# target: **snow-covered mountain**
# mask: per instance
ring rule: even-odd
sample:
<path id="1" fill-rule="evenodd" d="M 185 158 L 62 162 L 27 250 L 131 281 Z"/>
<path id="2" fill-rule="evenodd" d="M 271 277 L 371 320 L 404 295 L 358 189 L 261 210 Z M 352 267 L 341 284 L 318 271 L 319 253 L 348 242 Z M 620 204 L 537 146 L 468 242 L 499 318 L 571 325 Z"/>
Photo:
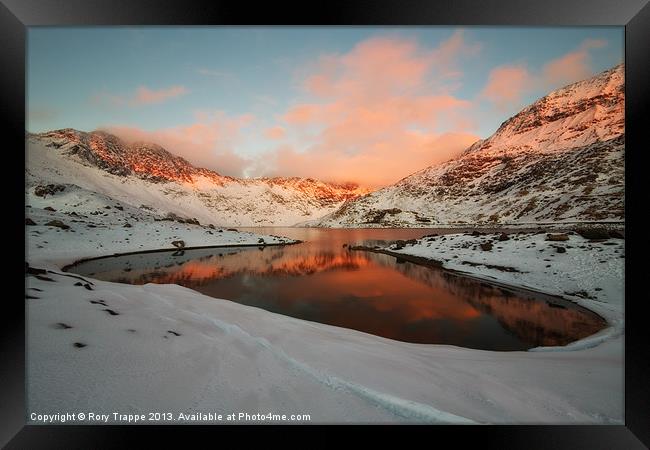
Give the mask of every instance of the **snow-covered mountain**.
<path id="1" fill-rule="evenodd" d="M 336 210 L 343 202 L 370 192 L 354 184 L 334 184 L 307 178 L 269 178 L 241 179 L 221 175 L 211 170 L 195 167 L 184 159 L 172 154 L 159 145 L 141 142 L 127 143 L 115 136 L 100 130 L 88 133 L 70 129 L 65 129 L 28 135 L 27 168 L 27 187 L 28 193 L 37 187 L 49 184 L 74 184 L 86 190 L 102 194 L 124 203 L 150 210 L 160 214 L 172 213 L 219 225 L 255 226 L 288 225 L 321 217 Z"/>
<path id="2" fill-rule="evenodd" d="M 339 210 L 309 225 L 337 227 L 372 226 L 429 226 L 453 224 L 508 224 L 512 223 L 624 221 L 624 65 L 619 65 L 594 77 L 559 89 L 540 99 L 503 123 L 490 138 L 478 141 L 456 158 L 413 174 L 388 187 L 346 202 Z"/>

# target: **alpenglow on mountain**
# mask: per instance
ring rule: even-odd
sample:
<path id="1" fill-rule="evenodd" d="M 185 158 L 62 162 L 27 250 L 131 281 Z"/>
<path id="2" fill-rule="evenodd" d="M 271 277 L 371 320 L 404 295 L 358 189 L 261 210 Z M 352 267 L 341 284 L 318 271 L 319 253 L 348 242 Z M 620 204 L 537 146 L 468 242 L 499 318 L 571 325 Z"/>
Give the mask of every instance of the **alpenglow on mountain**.
<path id="1" fill-rule="evenodd" d="M 202 222 L 230 226 L 253 226 L 290 225 L 307 220 L 315 219 L 336 210 L 344 201 L 369 192 L 353 183 L 341 184 L 329 183 L 309 178 L 285 177 L 245 179 L 224 176 L 207 169 L 195 167 L 183 158 L 174 155 L 159 145 L 140 142 L 130 144 L 109 133 L 98 131 L 88 133 L 70 129 L 28 135 L 27 170 L 27 190 L 49 183 L 72 184 L 88 191 L 99 193 L 137 207 L 141 206 L 161 214 L 170 213 L 198 219 Z"/>
<path id="2" fill-rule="evenodd" d="M 540 99 L 503 123 L 491 137 L 476 142 L 459 156 L 445 163 L 427 168 L 411 175 L 390 186 L 344 203 L 337 211 L 309 225 L 332 227 L 392 227 L 431 226 L 453 224 L 516 224 L 558 222 L 620 222 L 624 220 L 624 164 L 625 142 L 624 117 L 624 65 L 619 65 L 598 75 L 557 90 Z"/>

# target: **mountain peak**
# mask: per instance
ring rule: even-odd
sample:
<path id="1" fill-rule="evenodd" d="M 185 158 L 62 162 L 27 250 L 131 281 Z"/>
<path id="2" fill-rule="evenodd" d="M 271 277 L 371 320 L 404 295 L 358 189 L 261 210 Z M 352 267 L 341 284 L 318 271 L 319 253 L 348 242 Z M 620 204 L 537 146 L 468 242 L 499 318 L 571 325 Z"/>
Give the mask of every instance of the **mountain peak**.
<path id="1" fill-rule="evenodd" d="M 340 209 L 318 223 L 323 226 L 359 226 L 364 223 L 382 226 L 434 226 L 438 224 L 481 224 L 530 223 L 568 221 L 623 221 L 624 163 L 625 140 L 624 129 L 624 65 L 619 65 L 590 78 L 551 92 L 504 122 L 491 137 L 476 142 L 458 157 L 439 165 L 429 167 L 409 176 L 392 185 L 343 205 Z"/>
<path id="2" fill-rule="evenodd" d="M 588 145 L 597 142 L 616 138 L 624 133 L 624 66 L 621 64 L 587 79 L 576 82 L 556 90 L 541 98 L 522 110 L 517 114 L 505 121 L 493 135 L 487 139 L 479 141 L 469 148 L 466 152 L 485 151 L 496 147 L 525 148 L 531 150 L 550 151 Z"/>

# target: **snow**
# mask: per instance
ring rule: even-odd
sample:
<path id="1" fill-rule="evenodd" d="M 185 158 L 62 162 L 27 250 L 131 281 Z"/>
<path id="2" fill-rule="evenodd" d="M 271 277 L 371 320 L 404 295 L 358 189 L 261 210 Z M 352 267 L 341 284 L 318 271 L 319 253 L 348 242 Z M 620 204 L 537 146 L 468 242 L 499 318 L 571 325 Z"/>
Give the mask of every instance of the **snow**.
<path id="1" fill-rule="evenodd" d="M 173 240 L 183 240 L 186 246 L 279 244 L 291 244 L 291 239 L 222 229 L 223 224 L 243 225 L 313 223 L 324 214 L 333 213 L 325 222 L 331 226 L 358 224 L 370 209 L 389 209 L 397 205 L 402 211 L 385 216 L 397 223 L 428 227 L 475 219 L 486 211 L 508 211 L 511 219 L 537 195 L 549 197 L 515 222 L 540 224 L 556 198 L 569 209 L 548 222 L 567 222 L 586 209 L 569 203 L 587 160 L 618 180 L 609 186 L 599 177 L 589 200 L 606 209 L 602 199 L 613 198 L 606 221 L 617 221 L 618 197 L 622 197 L 624 143 L 610 142 L 601 150 L 601 140 L 621 137 L 622 103 L 613 102 L 611 110 L 585 108 L 579 99 L 595 95 L 619 96 L 623 82 L 620 69 L 555 92 L 486 140 L 478 142 L 460 160 L 423 171 L 390 187 L 346 204 L 324 207 L 313 202 L 316 190 L 301 194 L 294 180 L 275 186 L 263 181 L 217 183 L 208 177 L 195 179 L 195 183 L 154 183 L 130 176 L 118 176 L 69 158 L 61 149 L 46 148 L 42 142 L 29 140 L 27 158 L 27 217 L 37 224 L 26 226 L 27 259 L 31 267 L 49 270 L 45 274 L 27 276 L 27 381 L 28 413 L 92 412 L 107 415 L 113 424 L 113 414 L 184 413 L 310 414 L 309 423 L 623 424 L 624 240 L 591 242 L 573 233 L 564 242 L 548 242 L 545 234 L 510 234 L 510 240 L 496 241 L 496 235 L 449 235 L 421 239 L 414 245 L 384 250 L 442 261 L 444 267 L 470 276 L 565 297 L 605 317 L 607 329 L 567 346 L 508 352 L 482 351 L 451 346 L 406 343 L 343 328 L 301 320 L 204 295 L 176 285 L 127 285 L 105 282 L 60 271 L 76 260 L 126 252 L 173 248 Z M 477 187 L 497 183 L 507 164 L 499 159 L 503 149 L 521 151 L 516 174 L 540 184 L 529 194 L 516 185 L 488 197 Z M 419 194 L 432 181 L 467 162 L 470 190 L 433 199 Z M 576 108 L 575 114 L 520 133 L 515 129 L 569 108 Z M 65 190 L 45 197 L 35 196 L 34 188 L 45 183 L 63 183 Z M 531 177 L 529 172 L 540 161 L 549 162 L 547 178 Z M 167 212 L 201 221 L 200 225 L 161 220 Z M 431 211 L 431 223 L 417 223 L 417 216 Z M 69 229 L 44 225 L 51 220 L 61 220 Z M 494 241 L 490 251 L 473 247 L 488 240 Z M 348 207 L 354 220 L 346 222 L 342 209 Z M 567 186 L 552 185 L 561 174 Z M 488 266 L 509 266 L 517 271 L 504 271 Z M 502 147 L 485 151 L 491 142 Z M 566 253 L 558 253 L 554 246 L 566 247 Z M 597 161 L 588 159 L 597 153 L 603 157 Z M 578 130 L 586 121 L 592 127 Z"/>
<path id="2" fill-rule="evenodd" d="M 337 185 L 310 179 L 277 178 L 271 179 L 239 179 L 217 176 L 209 177 L 199 174 L 193 176 L 191 182 L 154 182 L 131 175 L 115 175 L 67 153 L 72 143 L 61 144 L 48 136 L 32 135 L 28 138 L 27 161 L 27 182 L 30 187 L 46 182 L 73 184 L 89 191 L 96 192 L 136 208 L 145 205 L 159 214 L 171 212 L 188 217 L 194 217 L 203 222 L 229 226 L 241 226 L 288 225 L 321 217 L 336 210 L 344 201 L 336 199 L 341 196 L 366 194 L 369 190 L 357 187 Z M 48 146 L 54 144 L 61 145 L 60 149 Z M 190 168 L 197 171 L 205 170 Z"/>
<path id="3" fill-rule="evenodd" d="M 488 256 L 454 246 L 478 238 L 446 234 L 447 244 L 428 247 L 426 241 L 400 251 L 451 259 L 452 254 L 479 263 L 502 262 L 526 269 L 527 274 L 496 272 L 469 266 L 448 265 L 479 276 L 556 293 L 563 289 L 583 288 L 597 296 L 597 300 L 574 299 L 604 315 L 612 326 L 596 341 L 591 337 L 566 347 L 524 352 L 490 352 L 442 345 L 408 344 L 352 330 L 292 318 L 224 300 L 214 299 L 176 285 L 125 285 L 89 279 L 91 291 L 53 266 L 83 256 L 106 254 L 102 248 L 78 246 L 75 233 L 59 232 L 57 251 L 29 247 L 30 266 L 50 268 L 48 281 L 29 276 L 27 299 L 28 411 L 41 414 L 68 411 L 92 411 L 105 414 L 162 412 L 189 413 L 310 414 L 310 423 L 543 423 L 552 424 L 623 423 L 623 358 L 621 273 L 623 244 L 577 250 L 583 239 L 572 234 L 568 243 L 577 247 L 552 258 L 558 273 L 575 268 L 554 280 L 525 245 L 542 246 L 544 235 L 527 235 L 523 240 L 499 242 Z M 588 256 L 596 254 L 609 262 L 600 267 Z M 589 264 L 600 269 L 585 278 Z M 87 346 L 74 348 L 75 341 Z M 596 284 L 605 290 L 594 291 Z"/>
<path id="4" fill-rule="evenodd" d="M 110 198 L 72 185 L 66 185 L 65 190 L 44 198 L 28 192 L 26 216 L 38 225 L 26 226 L 27 252 L 28 261 L 51 267 L 62 267 L 81 259 L 124 253 L 165 249 L 173 250 L 177 249 L 171 242 L 183 240 L 186 248 L 196 247 L 242 245 L 270 245 L 292 244 L 294 240 L 276 236 L 261 235 L 206 225 L 198 225 L 165 220 L 145 209 L 133 207 Z M 44 225 L 53 220 L 59 220 L 71 228 L 67 229 Z M 56 211 L 44 209 L 51 208 Z"/>
<path id="5" fill-rule="evenodd" d="M 609 239 L 602 242 L 586 239 L 575 232 L 568 231 L 568 241 L 549 241 L 545 232 L 519 232 L 508 235 L 509 240 L 499 241 L 500 233 L 474 235 L 466 234 L 448 234 L 420 239 L 416 244 L 397 249 L 395 244 L 387 248 L 390 252 L 426 258 L 441 262 L 444 268 L 490 281 L 513 285 L 566 298 L 597 313 L 608 321 L 610 327 L 598 336 L 602 341 L 623 334 L 624 262 L 625 248 L 624 239 Z M 481 243 L 492 243 L 492 249 L 488 251 L 480 249 Z M 517 271 L 505 271 L 491 266 L 504 266 Z M 559 253 L 556 247 L 563 247 L 567 252 Z M 568 345 L 571 349 L 579 345 L 575 343 Z M 594 337 L 588 342 L 593 343 Z"/>
<path id="6" fill-rule="evenodd" d="M 509 119 L 489 138 L 476 142 L 460 155 L 444 163 L 426 168 L 384 188 L 346 203 L 337 210 L 321 218 L 303 221 L 304 226 L 343 227 L 422 227 L 461 226 L 465 224 L 513 226 L 529 223 L 622 223 L 624 218 L 624 67 L 620 65 L 591 78 L 552 92 Z M 393 209 L 401 210 L 376 219 L 376 213 Z"/>

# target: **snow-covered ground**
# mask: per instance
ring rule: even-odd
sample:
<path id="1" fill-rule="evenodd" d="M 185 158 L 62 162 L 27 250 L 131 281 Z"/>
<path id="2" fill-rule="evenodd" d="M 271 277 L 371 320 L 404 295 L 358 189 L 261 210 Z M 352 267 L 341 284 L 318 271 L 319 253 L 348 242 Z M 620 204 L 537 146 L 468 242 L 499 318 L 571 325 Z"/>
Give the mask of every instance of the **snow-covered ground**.
<path id="1" fill-rule="evenodd" d="M 505 352 L 480 351 L 449 346 L 404 343 L 356 331 L 292 318 L 227 301 L 215 299 L 176 285 L 125 285 L 72 276 L 59 270 L 63 265 L 81 258 L 156 247 L 169 248 L 171 239 L 183 239 L 187 246 L 234 243 L 258 243 L 258 235 L 214 230 L 206 227 L 147 219 L 147 213 L 126 208 L 118 214 L 113 200 L 71 188 L 48 198 L 28 196 L 27 216 L 40 225 L 27 227 L 29 266 L 51 271 L 27 277 L 27 381 L 28 413 L 49 414 L 76 412 L 109 414 L 109 423 L 116 423 L 113 413 L 127 414 L 170 413 L 175 422 L 180 414 L 213 413 L 230 414 L 308 414 L 310 423 L 388 423 L 411 422 L 438 423 L 623 423 L 622 251 L 624 241 L 612 240 L 617 245 L 591 244 L 572 234 L 568 242 L 546 242 L 541 234 L 495 243 L 490 253 L 461 248 L 464 242 L 486 240 L 486 236 L 448 236 L 400 250 L 443 260 L 448 267 L 553 293 L 583 290 L 596 300 L 574 298 L 607 318 L 612 327 L 581 342 L 551 351 Z M 527 273 L 509 273 L 456 264 L 454 260 L 515 266 Z M 74 228 L 64 231 L 41 224 L 56 217 Z M 567 246 L 566 254 L 552 254 L 548 244 Z M 90 214 L 96 211 L 112 211 L 108 216 Z M 266 237 L 266 242 L 281 242 L 281 238 Z M 87 217 L 75 217 L 64 213 L 74 211 Z M 132 227 L 123 228 L 122 221 L 128 220 Z M 88 229 L 88 220 L 97 225 Z"/>
<path id="2" fill-rule="evenodd" d="M 294 243 L 291 239 L 278 236 L 261 235 L 219 227 L 209 224 L 182 223 L 176 220 L 161 220 L 167 216 L 161 216 L 143 208 L 136 208 L 103 195 L 72 185 L 61 185 L 65 190 L 43 197 L 34 194 L 34 189 L 28 190 L 26 217 L 37 225 L 26 225 L 27 253 L 28 261 L 37 261 L 50 267 L 61 267 L 81 259 L 123 253 L 163 249 L 176 249 L 172 242 L 183 241 L 185 247 L 195 247 L 229 245 L 276 245 Z M 45 225 L 52 221 L 58 221 L 69 228 Z"/>
<path id="3" fill-rule="evenodd" d="M 624 263 L 625 247 L 623 239 L 615 238 L 592 240 L 583 237 L 573 230 L 565 233 L 523 232 L 506 234 L 507 240 L 498 240 L 502 233 L 472 235 L 468 234 L 449 234 L 422 238 L 413 244 L 399 245 L 393 244 L 385 249 L 392 253 L 421 257 L 440 262 L 444 268 L 460 272 L 486 280 L 530 289 L 566 298 L 597 313 L 607 320 L 610 327 L 598 335 L 602 338 L 613 338 L 623 333 Z M 549 240 L 548 236 L 565 236 L 569 239 L 564 241 Z M 582 341 L 567 347 L 581 346 L 586 343 Z M 490 250 L 484 250 L 480 245 L 491 245 Z"/>

